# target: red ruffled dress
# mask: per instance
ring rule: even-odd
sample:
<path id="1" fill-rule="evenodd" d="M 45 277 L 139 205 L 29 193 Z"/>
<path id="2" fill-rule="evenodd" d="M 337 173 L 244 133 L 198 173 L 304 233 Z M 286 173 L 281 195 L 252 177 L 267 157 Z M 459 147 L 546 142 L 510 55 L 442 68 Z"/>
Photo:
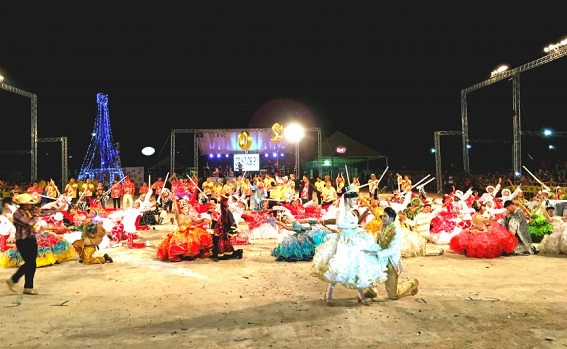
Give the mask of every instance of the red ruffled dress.
<path id="1" fill-rule="evenodd" d="M 509 232 L 507 228 L 493 220 L 488 226 L 479 228 L 476 226 L 464 230 L 450 239 L 449 248 L 456 253 L 463 254 L 468 257 L 483 258 L 495 258 L 499 257 L 504 253 L 508 254 L 514 251 L 517 242 L 517 238 Z"/>

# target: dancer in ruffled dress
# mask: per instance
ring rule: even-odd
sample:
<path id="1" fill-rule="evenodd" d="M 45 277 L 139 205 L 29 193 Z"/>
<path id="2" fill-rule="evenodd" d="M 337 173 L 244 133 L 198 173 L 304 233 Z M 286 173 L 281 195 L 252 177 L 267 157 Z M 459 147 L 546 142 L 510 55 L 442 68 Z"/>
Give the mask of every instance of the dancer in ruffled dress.
<path id="1" fill-rule="evenodd" d="M 276 257 L 276 261 L 286 261 L 290 262 L 301 261 L 311 261 L 315 252 L 316 247 L 322 243 L 328 231 L 321 225 L 317 219 L 297 219 L 290 213 L 282 215 L 281 220 L 275 221 L 281 228 L 294 232 L 282 239 L 281 243 L 272 250 L 272 256 Z"/>
<path id="2" fill-rule="evenodd" d="M 472 206 L 476 211 L 472 218 L 472 226 L 464 230 L 452 238 L 449 245 L 450 249 L 456 253 L 463 254 L 468 257 L 483 258 L 496 258 L 513 252 L 518 240 L 503 226 L 494 220 L 494 216 L 487 211 L 486 205 L 475 202 Z"/>
<path id="3" fill-rule="evenodd" d="M 184 259 L 189 260 L 193 260 L 199 258 L 207 258 L 211 256 L 213 247 L 213 241 L 212 234 L 206 230 L 211 223 L 210 219 L 204 218 L 199 218 L 198 214 L 195 210 L 191 210 L 191 205 L 185 200 L 177 200 L 174 196 L 173 209 L 175 210 L 178 229 L 167 234 L 158 246 L 157 254 L 157 258 L 163 261 L 168 261 L 176 262 Z"/>
<path id="4" fill-rule="evenodd" d="M 353 212 L 357 194 L 355 187 L 351 184 L 347 188 L 340 201 L 337 218 L 337 226 L 340 232 L 327 234 L 324 242 L 316 248 L 311 268 L 311 275 L 329 283 L 325 296 L 325 303 L 330 306 L 334 305 L 332 296 L 335 285 L 340 284 L 348 288 L 357 290 L 357 296 L 359 304 L 370 305 L 371 300 L 364 297 L 363 289 L 372 287 L 387 280 L 387 260 L 377 257 L 376 253 L 381 249 L 372 235 L 358 226 L 358 218 Z"/>
<path id="5" fill-rule="evenodd" d="M 406 209 L 398 213 L 400 225 L 400 229 L 403 234 L 401 254 L 405 258 L 420 256 L 436 256 L 441 255 L 445 252 L 441 247 L 434 250 L 427 250 L 427 238 L 418 233 L 416 226 L 417 226 L 417 218 L 423 210 L 423 204 L 420 198 L 416 197 L 410 200 L 410 203 Z"/>
<path id="6" fill-rule="evenodd" d="M 544 236 L 541 242 L 538 246 L 538 250 L 539 254 L 555 255 L 560 254 L 567 254 L 567 223 L 564 217 L 555 216 L 555 209 L 552 207 L 546 207 L 546 217 L 548 222 L 552 225 L 553 229 L 552 234 Z"/>
<path id="7" fill-rule="evenodd" d="M 281 237 L 280 231 L 276 224 L 276 218 L 274 214 L 275 210 L 273 209 L 267 209 L 269 210 L 257 211 L 251 211 L 247 213 L 243 213 L 241 217 L 244 219 L 248 226 L 248 230 L 246 233 L 248 237 L 248 242 L 252 244 L 257 240 L 266 239 L 277 239 Z"/>
<path id="8" fill-rule="evenodd" d="M 463 221 L 457 214 L 454 209 L 453 196 L 449 194 L 446 194 L 443 199 L 442 209 L 438 213 L 431 221 L 430 236 L 430 241 L 436 244 L 445 245 L 450 243 L 451 238 L 459 233 L 463 230 Z"/>

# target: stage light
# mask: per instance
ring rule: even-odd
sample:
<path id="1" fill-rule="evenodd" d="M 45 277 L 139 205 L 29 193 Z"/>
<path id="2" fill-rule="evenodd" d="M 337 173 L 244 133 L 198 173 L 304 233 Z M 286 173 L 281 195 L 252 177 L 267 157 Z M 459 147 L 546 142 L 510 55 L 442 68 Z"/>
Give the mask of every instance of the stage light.
<path id="1" fill-rule="evenodd" d="M 501 66 L 491 72 L 491 77 L 493 77 L 506 71 L 509 67 L 506 65 L 501 65 Z"/>
<path id="2" fill-rule="evenodd" d="M 555 145 L 551 144 L 549 144 L 548 147 L 549 150 L 554 150 L 555 149 Z"/>
<path id="3" fill-rule="evenodd" d="M 221 154 L 217 154 L 217 158 L 220 158 L 221 156 Z"/>
<path id="4" fill-rule="evenodd" d="M 145 147 L 141 150 L 142 154 L 146 156 L 150 156 L 154 154 L 155 153 L 155 149 L 153 147 L 149 146 L 148 146 L 146 147 Z"/>
<path id="5" fill-rule="evenodd" d="M 515 171 L 515 176 L 517 177 L 521 177 L 521 173 L 519 171 Z"/>
<path id="6" fill-rule="evenodd" d="M 0 83 L 2 83 L 4 79 L 4 78 L 1 74 L 0 76 Z"/>
<path id="7" fill-rule="evenodd" d="M 225 154 L 225 157 L 228 158 L 229 156 L 229 154 Z"/>
<path id="8" fill-rule="evenodd" d="M 265 157 L 269 157 L 269 154 L 265 153 Z"/>
<path id="9" fill-rule="evenodd" d="M 431 148 L 430 149 L 430 153 L 432 154 L 436 153 L 436 149 L 433 147 Z"/>
<path id="10" fill-rule="evenodd" d="M 277 153 L 273 153 L 272 155 L 275 159 L 278 155 Z"/>
<path id="11" fill-rule="evenodd" d="M 551 44 L 544 48 L 544 52 L 546 53 L 550 53 L 558 50 L 562 47 L 567 45 L 567 39 L 564 39 L 559 42 L 554 44 Z"/>
<path id="12" fill-rule="evenodd" d="M 553 136 L 553 130 L 552 130 L 548 128 L 544 129 L 543 129 L 542 133 L 544 137 L 549 137 Z"/>
<path id="13" fill-rule="evenodd" d="M 280 157 L 284 157 L 284 153 L 280 153 Z"/>
<path id="14" fill-rule="evenodd" d="M 209 154 L 209 158 L 213 158 L 213 154 Z"/>
<path id="15" fill-rule="evenodd" d="M 467 149 L 469 149 L 473 146 L 470 144 L 468 144 L 466 145 Z"/>
<path id="16" fill-rule="evenodd" d="M 294 123 L 292 123 L 284 128 L 284 136 L 288 141 L 293 142 L 299 142 L 304 136 L 305 131 L 303 127 L 301 125 Z"/>
<path id="17" fill-rule="evenodd" d="M 323 164 L 325 165 L 323 166 L 330 166 L 330 161 L 329 160 L 325 160 Z"/>

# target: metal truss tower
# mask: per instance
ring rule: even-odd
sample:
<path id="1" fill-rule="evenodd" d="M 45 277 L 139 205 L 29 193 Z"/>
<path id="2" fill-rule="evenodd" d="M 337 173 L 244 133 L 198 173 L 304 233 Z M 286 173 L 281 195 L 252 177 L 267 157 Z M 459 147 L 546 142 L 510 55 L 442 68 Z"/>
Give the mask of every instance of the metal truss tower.
<path id="1" fill-rule="evenodd" d="M 521 127 L 520 102 L 520 73 L 524 72 L 550 62 L 558 59 L 567 55 L 567 46 L 563 46 L 551 51 L 545 56 L 516 68 L 502 72 L 484 81 L 461 90 L 461 107 L 462 129 L 463 163 L 465 172 L 470 172 L 469 151 L 467 147 L 469 140 L 468 118 L 467 111 L 467 94 L 471 92 L 506 79 L 512 81 L 513 85 L 513 108 L 514 112 L 513 121 L 513 169 L 515 173 L 521 173 L 521 140 L 522 132 Z"/>
<path id="2" fill-rule="evenodd" d="M 97 96 L 98 111 L 93 130 L 90 144 L 78 176 L 78 180 L 91 179 L 96 179 L 103 182 L 107 180 L 110 184 L 115 179 L 122 179 L 124 176 L 120 161 L 119 148 L 118 143 L 114 145 L 111 130 L 107 95 L 100 93 Z"/>

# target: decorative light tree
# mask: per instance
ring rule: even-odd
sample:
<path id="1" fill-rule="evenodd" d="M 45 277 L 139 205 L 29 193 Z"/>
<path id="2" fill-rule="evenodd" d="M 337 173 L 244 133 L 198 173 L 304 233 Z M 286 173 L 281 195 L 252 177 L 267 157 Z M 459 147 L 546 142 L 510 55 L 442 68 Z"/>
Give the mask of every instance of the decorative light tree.
<path id="1" fill-rule="evenodd" d="M 114 144 L 110 124 L 108 104 L 108 96 L 99 92 L 97 96 L 98 111 L 93 130 L 89 147 L 78 176 L 78 180 L 84 180 L 88 178 L 97 180 L 104 183 L 105 182 L 112 183 L 114 179 L 122 180 L 124 176 L 121 166 L 119 150 L 119 143 Z"/>

